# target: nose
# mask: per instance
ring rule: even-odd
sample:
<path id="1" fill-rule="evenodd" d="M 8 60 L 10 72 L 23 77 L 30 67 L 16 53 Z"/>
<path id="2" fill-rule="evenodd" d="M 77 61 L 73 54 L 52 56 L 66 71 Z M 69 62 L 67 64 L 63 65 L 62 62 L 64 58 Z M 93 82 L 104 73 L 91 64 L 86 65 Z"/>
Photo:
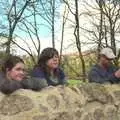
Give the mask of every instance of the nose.
<path id="1" fill-rule="evenodd" d="M 59 59 L 55 57 L 54 59 L 53 57 L 53 59 L 56 63 Z"/>
<path id="2" fill-rule="evenodd" d="M 20 70 L 20 72 L 21 74 L 25 74 L 25 71 L 24 70 Z"/>
<path id="3" fill-rule="evenodd" d="M 23 79 L 25 76 L 26 76 L 24 71 L 21 71 L 20 74 Z"/>

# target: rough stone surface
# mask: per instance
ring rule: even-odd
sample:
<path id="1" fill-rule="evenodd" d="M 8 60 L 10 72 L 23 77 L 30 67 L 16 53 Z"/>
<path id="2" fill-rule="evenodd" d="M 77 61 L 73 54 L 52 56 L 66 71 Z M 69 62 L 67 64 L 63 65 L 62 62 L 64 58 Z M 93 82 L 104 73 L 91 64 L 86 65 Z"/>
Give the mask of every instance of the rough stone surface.
<path id="1" fill-rule="evenodd" d="M 3 97 L 3 98 L 0 102 L 0 113 L 4 115 L 13 115 L 21 112 L 28 111 L 33 108 L 33 104 L 31 99 L 30 99 L 26 96 L 14 95 L 10 95 L 12 96 L 7 96 Z"/>
<path id="2" fill-rule="evenodd" d="M 103 85 L 95 84 L 82 84 L 80 85 L 72 88 L 63 86 L 51 87 L 45 88 L 40 91 L 34 92 L 36 91 L 28 90 L 24 90 L 22 89 L 18 90 L 10 95 L 5 95 L 1 93 L 0 94 L 0 120 L 120 120 L 120 85 L 113 85 L 107 84 Z"/>

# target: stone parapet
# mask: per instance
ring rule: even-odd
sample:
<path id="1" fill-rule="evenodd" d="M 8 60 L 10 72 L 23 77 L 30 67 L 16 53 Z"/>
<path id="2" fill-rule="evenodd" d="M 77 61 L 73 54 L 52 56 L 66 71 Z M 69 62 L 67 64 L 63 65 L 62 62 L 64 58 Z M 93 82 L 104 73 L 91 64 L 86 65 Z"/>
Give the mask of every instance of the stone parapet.
<path id="1" fill-rule="evenodd" d="M 81 84 L 81 85 L 74 87 L 56 86 L 58 87 L 48 87 L 43 89 L 39 91 L 26 90 L 22 89 L 18 90 L 15 92 L 9 95 L 5 95 L 1 93 L 0 94 L 0 120 L 120 120 L 120 85 L 113 85 L 107 84 L 103 85 L 97 84 Z"/>

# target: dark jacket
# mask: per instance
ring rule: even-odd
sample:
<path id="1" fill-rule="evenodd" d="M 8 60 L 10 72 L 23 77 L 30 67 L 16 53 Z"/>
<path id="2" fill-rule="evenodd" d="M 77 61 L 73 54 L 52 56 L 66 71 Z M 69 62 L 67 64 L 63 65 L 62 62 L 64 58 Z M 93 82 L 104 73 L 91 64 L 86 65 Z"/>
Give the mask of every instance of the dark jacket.
<path id="1" fill-rule="evenodd" d="M 45 81 L 41 81 L 39 78 L 35 77 L 30 77 L 26 79 L 21 81 L 22 87 L 25 89 L 40 90 L 43 88 L 48 86 L 47 82 Z"/>
<path id="2" fill-rule="evenodd" d="M 32 74 L 33 77 L 37 77 L 38 78 L 42 80 L 40 81 L 46 81 L 49 87 L 49 85 L 55 86 L 58 85 L 62 85 L 66 83 L 64 72 L 59 68 L 57 68 L 58 72 L 58 77 L 57 75 L 58 79 L 57 77 L 58 81 L 56 84 L 52 79 L 46 77 L 45 71 L 44 73 L 39 67 L 37 67 L 33 69 Z"/>
<path id="3" fill-rule="evenodd" d="M 9 94 L 19 89 L 28 89 L 37 90 L 41 90 L 43 88 L 48 86 L 46 82 L 45 81 L 41 81 L 37 78 L 33 77 L 30 77 L 21 81 L 12 80 L 8 80 L 4 77 L 5 76 L 0 73 L 0 91 L 6 94 Z"/>
<path id="4" fill-rule="evenodd" d="M 13 92 L 18 89 L 21 89 L 22 87 L 22 85 L 19 81 L 11 80 L 6 79 L 6 78 L 3 73 L 0 72 L 0 91 L 6 94 L 9 94 Z"/>
<path id="5" fill-rule="evenodd" d="M 105 70 L 102 68 L 97 64 L 95 65 L 91 68 L 91 69 L 88 74 L 88 78 L 89 82 L 104 83 L 113 83 L 111 84 L 116 83 L 120 83 L 120 79 L 119 79 L 114 76 L 114 72 L 118 69 L 112 66 L 112 65 L 107 68 L 107 70 Z"/>

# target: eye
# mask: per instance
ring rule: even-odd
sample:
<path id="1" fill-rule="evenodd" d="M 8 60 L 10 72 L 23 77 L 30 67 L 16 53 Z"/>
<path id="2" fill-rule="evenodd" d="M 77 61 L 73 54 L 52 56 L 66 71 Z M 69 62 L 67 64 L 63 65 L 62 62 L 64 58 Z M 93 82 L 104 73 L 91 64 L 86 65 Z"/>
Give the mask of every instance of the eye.
<path id="1" fill-rule="evenodd" d="M 23 71 L 24 73 L 25 69 L 19 68 L 18 68 L 15 70 L 19 71 Z"/>
<path id="2" fill-rule="evenodd" d="M 55 58 L 59 58 L 56 54 L 54 57 Z"/>

